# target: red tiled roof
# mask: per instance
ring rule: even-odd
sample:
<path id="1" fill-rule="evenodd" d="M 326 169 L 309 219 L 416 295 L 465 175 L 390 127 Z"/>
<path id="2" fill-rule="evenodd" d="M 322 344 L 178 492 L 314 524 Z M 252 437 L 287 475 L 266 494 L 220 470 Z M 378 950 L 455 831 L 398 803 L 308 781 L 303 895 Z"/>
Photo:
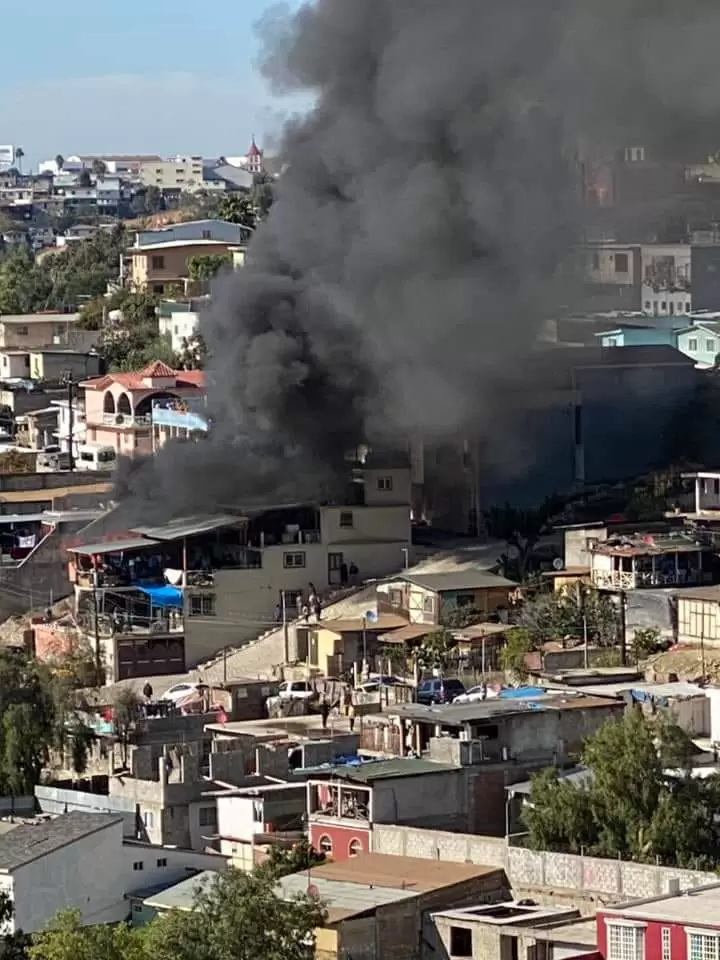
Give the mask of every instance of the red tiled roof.
<path id="1" fill-rule="evenodd" d="M 138 376 L 145 378 L 171 378 L 176 376 L 176 371 L 161 361 L 156 360 L 141 371 Z"/>
<path id="2" fill-rule="evenodd" d="M 247 154 L 248 157 L 255 157 L 262 156 L 262 152 L 257 146 L 255 142 L 254 137 L 252 142 Z"/>
<path id="3" fill-rule="evenodd" d="M 141 371 L 125 373 L 112 373 L 84 381 L 80 384 L 87 389 L 98 390 L 105 390 L 115 383 L 119 384 L 129 391 L 149 390 L 148 384 L 144 380 L 150 376 L 162 377 L 168 379 L 175 378 L 175 388 L 192 388 L 204 393 L 205 381 L 204 371 L 192 370 L 193 371 L 175 370 L 158 361 L 154 363 Z M 155 370 L 153 374 L 147 373 L 151 369 Z M 157 372 L 159 366 L 164 372 Z"/>

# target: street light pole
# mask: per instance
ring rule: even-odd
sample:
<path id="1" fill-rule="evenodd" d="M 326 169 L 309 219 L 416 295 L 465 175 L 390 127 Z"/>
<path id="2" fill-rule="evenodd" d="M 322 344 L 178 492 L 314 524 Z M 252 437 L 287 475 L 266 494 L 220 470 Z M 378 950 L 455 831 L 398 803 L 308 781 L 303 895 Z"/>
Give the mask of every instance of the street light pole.
<path id="1" fill-rule="evenodd" d="M 73 451 L 74 435 L 74 421 L 73 390 L 74 384 L 71 371 L 65 371 L 64 377 L 67 387 L 68 417 L 68 446 L 69 468 L 71 472 L 75 470 L 75 464 Z"/>

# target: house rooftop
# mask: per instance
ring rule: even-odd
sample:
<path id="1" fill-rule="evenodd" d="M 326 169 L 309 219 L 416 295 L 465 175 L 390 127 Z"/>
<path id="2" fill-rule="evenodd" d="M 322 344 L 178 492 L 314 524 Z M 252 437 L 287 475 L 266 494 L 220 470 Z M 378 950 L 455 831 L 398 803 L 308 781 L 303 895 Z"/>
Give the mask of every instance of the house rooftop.
<path id="1" fill-rule="evenodd" d="M 188 911 L 192 909 L 197 894 L 203 891 L 215 881 L 218 875 L 216 871 L 207 870 L 199 873 L 171 886 L 165 887 L 152 894 L 143 901 L 146 906 L 160 910 L 179 910 Z"/>
<path id="2" fill-rule="evenodd" d="M 389 614 L 379 614 L 373 619 L 364 618 L 360 617 L 334 620 L 322 619 L 312 628 L 318 630 L 326 630 L 337 633 L 354 632 L 359 632 L 364 629 L 370 632 L 391 631 L 397 628 L 406 628 L 407 620 L 399 615 Z M 424 632 L 431 632 L 427 628 Z"/>
<path id="3" fill-rule="evenodd" d="M 636 533 L 625 535 L 614 535 L 603 541 L 596 541 L 589 546 L 592 553 L 616 556 L 632 556 L 657 555 L 666 553 L 693 552 L 704 549 L 703 544 L 687 535 L 681 533 L 651 534 Z"/>
<path id="4" fill-rule="evenodd" d="M 720 883 L 715 883 L 706 886 L 689 890 L 679 894 L 629 902 L 625 904 L 616 904 L 611 907 L 602 907 L 602 913 L 612 917 L 621 917 L 639 921 L 645 920 L 705 926 L 720 930 Z"/>
<path id="5" fill-rule="evenodd" d="M 167 240 L 169 239 L 159 239 L 155 242 L 134 245 L 129 249 L 129 253 L 155 252 L 159 249 L 166 249 L 179 248 L 191 246 L 223 247 L 227 247 L 231 245 L 237 245 L 237 241 L 233 241 L 203 238 L 189 238 L 185 239 Z"/>
<path id="6" fill-rule="evenodd" d="M 550 710 L 593 709 L 616 707 L 621 706 L 620 702 L 614 698 L 577 695 L 571 693 L 566 696 L 561 694 L 540 699 L 536 697 L 504 699 L 499 697 L 483 701 L 475 702 L 428 706 L 416 703 L 395 705 L 388 709 L 388 713 L 403 719 L 447 726 L 460 726 L 494 719 Z"/>
<path id="7" fill-rule="evenodd" d="M 714 602 L 720 603 L 720 585 L 690 588 L 679 590 L 674 595 L 680 600 L 694 600 Z"/>
<path id="8" fill-rule="evenodd" d="M 0 323 L 7 324 L 19 324 L 24 325 L 36 323 L 75 323 L 79 319 L 80 313 L 74 313 L 42 312 L 40 313 L 14 315 L 0 315 Z"/>
<path id="9" fill-rule="evenodd" d="M 310 885 L 316 889 L 318 898 L 325 905 L 328 923 L 334 923 L 373 910 L 378 907 L 415 898 L 419 893 L 415 890 L 389 886 L 380 886 L 318 877 L 314 869 L 310 876 L 307 872 L 285 876 L 279 880 L 276 888 L 279 895 L 284 899 L 289 900 L 306 893 Z"/>
<path id="10" fill-rule="evenodd" d="M 389 579 L 396 580 L 405 580 L 424 589 L 436 592 L 482 589 L 503 588 L 513 589 L 517 586 L 515 582 L 482 569 L 466 569 L 453 572 L 431 573 L 424 574 L 404 572 Z"/>
<path id="11" fill-rule="evenodd" d="M 122 817 L 98 813 L 71 812 L 38 824 L 20 826 L 0 836 L 0 872 L 9 873 L 41 857 L 56 851 L 70 844 L 123 821 Z"/>
<path id="12" fill-rule="evenodd" d="M 434 917 L 441 917 L 466 922 L 471 921 L 499 926 L 511 926 L 515 924 L 530 927 L 534 924 L 559 924 L 563 921 L 571 921 L 579 919 L 579 912 L 575 908 L 534 904 L 526 901 L 507 901 L 502 903 L 492 904 L 483 904 L 457 909 L 444 910 L 433 914 Z"/>
<path id="13" fill-rule="evenodd" d="M 458 769 L 451 765 L 429 760 L 417 758 L 397 758 L 386 760 L 374 760 L 338 765 L 323 765 L 317 768 L 304 768 L 303 774 L 316 769 L 325 776 L 337 777 L 358 783 L 369 784 L 383 780 L 387 780 L 441 773 L 445 773 Z"/>
<path id="14" fill-rule="evenodd" d="M 358 885 L 364 885 L 381 888 L 393 888 L 416 894 L 430 892 L 482 876 L 503 875 L 502 868 L 470 863 L 460 863 L 375 853 L 365 853 L 357 857 L 341 861 L 326 863 L 312 869 L 312 881 L 335 881 Z M 303 876 L 307 882 L 307 871 L 293 876 Z"/>

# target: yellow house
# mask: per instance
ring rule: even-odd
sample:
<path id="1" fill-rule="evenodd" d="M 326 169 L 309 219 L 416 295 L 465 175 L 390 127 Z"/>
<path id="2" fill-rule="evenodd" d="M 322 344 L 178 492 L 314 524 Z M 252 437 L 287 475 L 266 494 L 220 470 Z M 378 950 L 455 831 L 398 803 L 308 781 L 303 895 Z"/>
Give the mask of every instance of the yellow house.
<path id="1" fill-rule="evenodd" d="M 222 255 L 230 256 L 231 243 L 210 239 L 185 239 L 133 246 L 130 250 L 130 276 L 133 287 L 138 290 L 148 291 L 163 296 L 179 286 L 186 295 L 192 293 L 188 262 L 193 258 Z"/>
<path id="2" fill-rule="evenodd" d="M 351 667 L 354 663 L 361 664 L 365 656 L 371 656 L 375 651 L 378 636 L 387 632 L 407 625 L 407 621 L 403 617 L 391 614 L 382 614 L 373 620 L 359 618 L 322 622 L 309 628 L 308 635 L 308 667 L 327 676 L 338 676 Z"/>

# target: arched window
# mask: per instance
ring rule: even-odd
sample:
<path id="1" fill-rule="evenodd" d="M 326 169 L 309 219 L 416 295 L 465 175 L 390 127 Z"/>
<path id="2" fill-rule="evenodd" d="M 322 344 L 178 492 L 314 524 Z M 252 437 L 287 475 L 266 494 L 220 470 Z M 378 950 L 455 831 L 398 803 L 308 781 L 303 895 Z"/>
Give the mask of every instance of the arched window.
<path id="1" fill-rule="evenodd" d="M 115 401 L 113 394 L 109 390 L 105 392 L 103 404 L 104 413 L 110 414 L 114 414 L 116 412 Z"/>
<path id="2" fill-rule="evenodd" d="M 117 403 L 117 413 L 130 416 L 132 411 L 130 400 L 126 393 L 124 393 L 119 396 Z"/>
<path id="3" fill-rule="evenodd" d="M 353 838 L 348 845 L 348 854 L 350 858 L 356 857 L 363 852 L 363 846 L 361 840 L 357 838 Z"/>
<path id="4" fill-rule="evenodd" d="M 326 856 L 332 856 L 333 846 L 332 841 L 330 837 L 326 835 L 322 835 L 319 840 L 318 847 L 319 851 Z"/>

